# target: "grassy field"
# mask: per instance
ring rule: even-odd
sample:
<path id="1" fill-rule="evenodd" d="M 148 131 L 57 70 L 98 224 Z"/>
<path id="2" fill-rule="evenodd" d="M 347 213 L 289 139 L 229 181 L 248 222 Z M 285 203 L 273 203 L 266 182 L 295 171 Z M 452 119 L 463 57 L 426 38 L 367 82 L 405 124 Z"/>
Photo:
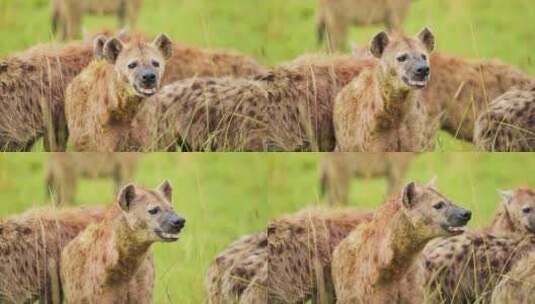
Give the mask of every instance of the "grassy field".
<path id="1" fill-rule="evenodd" d="M 284 213 L 293 212 L 311 204 L 320 204 L 317 165 L 320 154 L 151 154 L 144 157 L 135 180 L 151 188 L 166 178 L 174 184 L 176 209 L 189 220 L 183 237 L 177 244 L 156 244 L 157 281 L 155 303 L 171 303 L 196 304 L 204 301 L 203 282 L 205 269 L 216 254 L 240 235 L 262 230 L 269 219 Z M 262 64 L 271 65 L 294 58 L 304 53 L 318 51 L 314 26 L 315 0 L 146 0 L 139 27 L 148 33 L 166 32 L 177 41 L 202 47 L 234 49 L 255 56 Z M 531 22 L 535 17 L 535 8 L 531 0 L 417 0 L 406 23 L 408 33 L 416 32 L 424 26 L 430 26 L 437 35 L 439 50 L 471 58 L 497 57 L 535 75 L 535 34 Z M 454 200 L 472 209 L 475 215 L 471 225 L 475 227 L 487 224 L 499 200 L 495 190 L 523 185 L 535 187 L 535 156 L 528 154 L 433 153 L 420 156 L 413 164 L 407 178 L 425 181 L 437 174 L 439 187 Z M 43 179 L 46 154 L 0 154 L 0 217 L 45 204 L 45 189 Z M 0 0 L 0 57 L 25 49 L 39 42 L 51 42 L 49 0 Z M 351 198 L 355 205 L 367 207 L 377 206 L 384 198 L 385 180 L 371 181 L 355 181 Z M 106 204 L 113 200 L 112 185 L 106 180 L 82 181 L 78 195 L 79 204 Z M 89 17 L 84 25 L 89 32 L 117 25 L 113 17 Z M 438 150 L 471 150 L 471 146 L 459 142 L 441 132 Z M 380 27 L 352 30 L 351 39 L 359 44 L 365 44 Z"/>
<path id="2" fill-rule="evenodd" d="M 264 1 L 230 0 L 147 0 L 140 19 L 139 28 L 148 33 L 166 32 L 179 42 L 210 48 L 232 48 L 254 56 L 261 62 L 270 65 L 292 59 L 304 53 L 319 51 L 315 36 L 315 0 L 274 0 Z M 436 34 L 440 51 L 456 54 L 471 58 L 496 57 L 516 65 L 531 73 L 535 72 L 533 52 L 535 48 L 535 34 L 528 21 L 535 19 L 535 8 L 530 0 L 427 0 L 415 1 L 406 24 L 407 32 L 416 32 L 424 26 L 430 26 Z M 24 49 L 37 43 L 51 41 L 49 0 L 0 0 L 0 56 Z M 454 151 L 473 150 L 472 146 L 460 142 L 445 133 L 439 133 L 437 151 Z M 85 20 L 85 32 L 93 32 L 103 28 L 115 28 L 116 20 L 112 17 L 90 17 Z M 351 40 L 361 45 L 367 42 L 380 27 L 353 29 Z"/>
<path id="3" fill-rule="evenodd" d="M 203 281 L 205 269 L 216 254 L 241 235 L 258 231 L 264 228 L 269 219 L 279 215 L 295 211 L 310 205 L 320 205 L 317 163 L 321 156 L 317 154 L 149 154 L 142 157 L 135 181 L 150 187 L 156 187 L 163 179 L 169 179 L 174 186 L 174 203 L 177 210 L 187 218 L 188 222 L 182 239 L 178 243 L 155 245 L 154 250 L 157 257 L 157 279 L 155 303 L 171 303 L 196 304 L 204 301 Z M 535 157 L 531 154 L 505 154 L 433 153 L 419 156 L 412 165 L 406 180 L 426 181 L 437 175 L 439 188 L 456 202 L 471 209 L 475 213 L 471 226 L 477 227 L 488 223 L 499 201 L 496 189 L 506 189 L 524 185 L 535 187 L 535 177 L 530 169 L 535 167 Z M 45 189 L 43 179 L 46 154 L 0 154 L 0 216 L 18 213 L 33 207 L 45 205 Z M 376 207 L 383 199 L 386 182 L 382 180 L 353 181 L 351 200 L 355 206 Z M 80 205 L 109 204 L 113 199 L 111 182 L 105 180 L 83 180 L 80 184 L 77 198 Z"/>

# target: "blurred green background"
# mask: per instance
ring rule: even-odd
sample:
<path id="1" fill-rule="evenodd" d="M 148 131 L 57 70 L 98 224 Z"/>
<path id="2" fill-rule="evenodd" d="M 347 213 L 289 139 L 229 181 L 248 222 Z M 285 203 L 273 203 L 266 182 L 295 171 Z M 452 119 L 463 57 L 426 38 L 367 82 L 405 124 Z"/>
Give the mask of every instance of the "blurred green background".
<path id="1" fill-rule="evenodd" d="M 211 48 L 230 48 L 255 56 L 262 64 L 270 65 L 290 60 L 304 53 L 319 51 L 315 35 L 315 14 L 316 0 L 145 0 L 138 28 L 149 34 L 165 32 L 182 43 Z M 425 26 L 431 27 L 437 36 L 438 50 L 470 58 L 495 57 L 516 65 L 527 72 L 534 73 L 535 32 L 531 21 L 535 19 L 535 7 L 532 0 L 416 0 L 405 25 L 408 33 L 415 33 Z M 0 57 L 29 47 L 39 42 L 51 42 L 50 23 L 50 0 L 0 0 Z M 87 17 L 84 23 L 85 32 L 96 32 L 104 27 L 112 29 L 118 25 L 114 17 Z M 472 146 L 455 140 L 445 133 L 440 133 L 437 147 L 438 151 L 451 150 L 457 151 L 474 150 Z M 360 45 L 365 44 L 380 27 L 353 29 L 350 39 Z M 37 149 L 42 149 L 40 145 L 36 145 Z"/>
<path id="2" fill-rule="evenodd" d="M 214 257 L 232 241 L 243 235 L 263 230 L 269 219 L 312 205 L 320 205 L 318 166 L 321 154 L 278 153 L 274 154 L 164 154 L 153 153 L 142 156 L 134 182 L 153 188 L 165 179 L 169 179 L 174 187 L 174 203 L 176 210 L 187 218 L 187 226 L 180 241 L 172 244 L 158 244 L 154 247 L 157 269 L 157 279 L 155 303 L 168 303 L 199 304 L 205 300 L 203 284 L 205 270 Z M 521 186 L 535 187 L 535 154 L 463 153 L 431 153 L 418 156 L 411 165 L 406 181 L 413 180 L 425 182 L 437 175 L 439 189 L 456 202 L 471 209 L 475 213 L 471 225 L 477 227 L 489 223 L 499 201 L 496 189 L 506 189 Z M 44 166 L 48 156 L 40 153 L 24 154 L 0 154 L 0 216 L 15 214 L 33 207 L 45 205 Z M 112 180 L 101 179 L 97 180 L 80 180 L 77 197 L 78 205 L 109 204 L 114 200 Z M 354 179 L 352 186 L 351 200 L 354 206 L 375 207 L 383 201 L 386 187 L 386 180 L 362 180 Z"/>

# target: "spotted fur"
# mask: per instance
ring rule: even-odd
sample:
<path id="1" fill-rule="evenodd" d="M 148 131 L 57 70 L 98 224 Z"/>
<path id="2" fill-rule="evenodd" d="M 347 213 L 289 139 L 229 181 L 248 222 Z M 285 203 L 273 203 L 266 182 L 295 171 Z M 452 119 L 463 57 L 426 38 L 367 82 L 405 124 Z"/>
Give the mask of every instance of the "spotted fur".
<path id="1" fill-rule="evenodd" d="M 234 301 L 241 303 L 301 303 L 311 299 L 320 299 L 333 298 L 332 282 L 330 270 L 331 254 L 337 244 L 357 225 L 365 221 L 371 220 L 371 214 L 351 209 L 333 210 L 315 208 L 304 210 L 296 214 L 284 216 L 271 222 L 267 228 L 267 232 L 243 238 L 233 244 L 218 256 L 210 267 L 206 281 L 212 303 L 226 303 Z M 236 292 L 229 293 L 232 289 Z"/>
<path id="2" fill-rule="evenodd" d="M 533 249 L 535 237 L 532 230 L 535 225 L 535 192 L 528 188 L 519 188 L 513 191 L 501 191 L 502 201 L 491 224 L 481 231 L 474 231 L 458 237 L 437 241 L 429 244 L 425 250 L 421 260 L 424 282 L 429 282 L 426 287 L 431 303 L 461 303 L 472 302 L 477 300 L 483 303 L 489 303 L 491 294 L 496 284 L 525 253 Z M 525 213 L 526 208 L 529 208 L 529 213 Z"/>
<path id="3" fill-rule="evenodd" d="M 498 237 L 487 233 L 473 232 L 452 238 L 437 241 L 429 245 L 425 250 L 421 261 L 424 272 L 424 282 L 426 282 L 426 293 L 431 303 L 472 303 L 476 301 L 480 303 L 489 303 L 492 292 L 502 276 L 507 273 L 516 262 L 524 255 L 535 248 L 535 236 Z"/>
<path id="4" fill-rule="evenodd" d="M 98 208 L 78 208 L 74 209 L 38 209 L 29 211 L 21 215 L 15 216 L 0 220 L 0 302 L 9 304 L 30 303 L 38 299 L 43 303 L 51 304 L 61 293 L 61 286 L 59 280 L 60 255 L 63 248 L 91 223 L 100 221 L 104 218 L 105 210 Z"/>
<path id="5" fill-rule="evenodd" d="M 45 151 L 63 151 L 66 147 L 67 129 L 64 113 L 64 93 L 69 83 L 93 59 L 93 48 L 91 43 L 70 43 L 63 47 L 56 45 L 39 45 L 20 53 L 12 55 L 0 60 L 0 151 L 29 151 L 39 138 L 44 137 Z"/>
<path id="6" fill-rule="evenodd" d="M 455 137 L 470 142 L 474 140 L 474 130 L 478 117 L 490 107 L 491 102 L 514 87 L 524 88 L 535 81 L 533 77 L 515 67 L 498 60 L 470 60 L 442 53 L 436 53 L 431 56 L 432 76 L 428 87 L 423 91 L 424 97 L 427 102 L 431 118 L 441 115 L 441 128 Z"/>
<path id="7" fill-rule="evenodd" d="M 428 57 L 434 48 L 434 39 L 432 34 L 428 29 L 424 29 L 416 38 L 409 38 L 400 34 L 387 35 L 384 31 L 375 36 L 371 43 L 370 50 L 377 58 L 377 64 L 372 68 L 366 69 L 340 92 L 335 101 L 333 119 L 335 127 L 336 143 L 336 149 L 340 152 L 404 152 L 428 150 L 434 148 L 434 139 L 438 126 L 438 120 L 431 119 L 426 108 L 426 102 L 420 89 L 427 85 L 428 77 L 418 89 L 408 84 L 413 74 L 408 72 L 419 68 L 420 58 L 424 58 L 429 72 Z M 407 63 L 400 61 L 400 54 L 406 54 L 404 58 Z"/>
<path id="8" fill-rule="evenodd" d="M 143 103 L 149 97 L 143 94 L 141 75 L 150 69 L 156 80 L 150 90 L 154 92 L 159 89 L 164 74 L 166 61 L 172 54 L 172 43 L 166 35 L 160 35 L 151 44 L 140 41 L 132 41 L 126 44 L 115 38 L 109 39 L 104 46 L 104 53 L 106 58 L 96 59 L 79 75 L 75 78 L 67 88 L 65 102 L 65 109 L 71 142 L 77 151 L 98 152 L 118 152 L 142 150 L 141 144 L 138 140 L 140 130 L 131 126 Z M 131 69 L 131 62 L 135 62 L 136 66 Z M 153 62 L 158 62 L 158 66 L 154 67 Z"/>
<path id="9" fill-rule="evenodd" d="M 93 42 L 73 42 L 63 46 L 52 44 L 41 44 L 23 52 L 0 59 L 0 151 L 29 151 L 35 142 L 44 137 L 45 151 L 65 151 L 67 143 L 67 124 L 64 113 L 65 109 L 64 95 L 68 85 L 93 59 Z M 203 49 L 174 44 L 173 55 L 168 61 L 167 72 L 164 78 L 164 84 L 196 76 L 245 76 L 263 72 L 264 68 L 251 58 L 235 52 Z M 127 41 L 139 34 L 134 33 L 120 38 Z"/>
<path id="10" fill-rule="evenodd" d="M 447 132 L 456 138 L 470 142 L 474 142 L 474 133 L 476 122 L 489 108 L 492 102 L 515 87 L 515 91 L 522 90 L 528 90 L 533 87 L 535 79 L 520 69 L 496 59 L 471 60 L 443 53 L 438 52 L 431 55 L 432 74 L 430 83 L 423 91 L 423 95 L 426 102 L 429 117 L 433 119 L 439 116 L 441 129 Z M 352 53 L 358 58 L 367 58 L 371 56 L 368 50 L 356 46 Z M 514 105 L 510 110 L 516 111 Z"/>
<path id="11" fill-rule="evenodd" d="M 336 246 L 358 225 L 371 221 L 373 215 L 369 212 L 350 209 L 331 210 L 319 208 L 315 209 L 307 209 L 293 215 L 284 216 L 271 222 L 268 227 L 268 277 L 269 303 L 304 303 L 308 300 L 312 300 L 316 303 L 329 303 L 334 300 L 334 289 L 331 271 L 332 254 Z"/>
<path id="12" fill-rule="evenodd" d="M 265 300 L 266 294 L 266 286 L 267 266 L 267 234 L 264 232 L 243 237 L 229 245 L 226 249 L 219 254 L 210 265 L 206 274 L 205 284 L 210 304 L 243 303 L 251 304 L 256 303 L 265 303 L 260 300 Z M 266 276 L 257 275 L 264 272 Z"/>
<path id="13" fill-rule="evenodd" d="M 152 303 L 155 276 L 153 255 L 150 250 L 153 243 L 166 241 L 157 230 L 165 232 L 161 219 L 163 215 L 174 213 L 171 203 L 171 186 L 165 181 L 157 190 L 149 190 L 129 184 L 120 191 L 116 204 L 108 208 L 104 221 L 89 226 L 68 245 L 64 249 L 61 256 L 61 280 L 67 303 L 83 303 L 94 304 L 99 303 L 112 304 L 145 304 Z M 157 208 L 157 213 L 151 213 L 155 208 Z"/>
<path id="14" fill-rule="evenodd" d="M 529 88 L 523 89 L 513 89 L 495 99 L 481 114 L 476 122 L 475 128 L 474 140 L 477 147 L 482 150 L 489 151 L 514 152 L 535 152 L 535 84 Z"/>
<path id="15" fill-rule="evenodd" d="M 416 186 L 412 182 L 402 190 L 403 194 L 395 197 L 376 211 L 374 218 L 371 222 L 357 226 L 336 248 L 333 255 L 332 270 L 337 299 L 337 303 L 343 304 L 368 303 L 380 304 L 395 303 L 423 303 L 423 291 L 417 284 L 407 288 L 406 281 L 412 280 L 413 270 L 415 262 L 427 243 L 436 238 L 452 235 L 451 231 L 443 227 L 451 223 L 450 210 L 461 210 L 431 186 Z M 441 206 L 440 210 L 436 208 L 437 204 Z"/>
<path id="16" fill-rule="evenodd" d="M 289 151 L 312 150 L 331 151 L 334 147 L 334 137 L 332 123 L 332 103 L 338 91 L 363 69 L 373 63 L 366 61 L 355 61 L 347 56 L 323 57 L 312 57 L 308 56 L 248 79 L 212 78 L 198 78 L 177 82 L 164 88 L 154 99 L 154 109 L 147 117 L 152 117 L 153 135 L 158 138 L 158 150 L 171 148 L 177 145 L 196 151 Z"/>
<path id="17" fill-rule="evenodd" d="M 535 252 L 533 252 L 528 255 L 517 262 L 513 268 L 507 274 L 503 276 L 500 282 L 493 291 L 492 300 L 492 304 L 530 304 L 533 300 L 533 296 L 535 292 Z"/>

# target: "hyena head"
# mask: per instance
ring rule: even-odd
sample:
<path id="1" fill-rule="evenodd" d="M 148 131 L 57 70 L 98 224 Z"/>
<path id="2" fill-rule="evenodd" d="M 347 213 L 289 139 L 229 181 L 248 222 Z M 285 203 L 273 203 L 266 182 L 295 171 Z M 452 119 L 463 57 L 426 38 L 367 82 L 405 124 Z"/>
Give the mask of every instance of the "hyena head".
<path id="1" fill-rule="evenodd" d="M 522 188 L 514 190 L 500 191 L 503 201 L 503 207 L 507 213 L 516 232 L 520 232 L 535 233 L 535 191 L 528 188 Z"/>
<path id="2" fill-rule="evenodd" d="M 402 191 L 402 201 L 403 211 L 416 230 L 419 236 L 423 239 L 428 240 L 439 237 L 444 237 L 456 235 L 463 232 L 463 228 L 471 218 L 471 211 L 457 206 L 447 198 L 436 190 L 433 182 L 426 185 L 417 185 L 413 181 L 404 187 Z"/>
<path id="3" fill-rule="evenodd" d="M 430 71 L 429 54 L 434 50 L 435 44 L 435 39 L 433 34 L 428 28 L 424 28 L 415 38 L 409 38 L 399 34 L 395 34 L 390 36 L 384 31 L 376 35 L 371 42 L 370 52 L 376 57 L 380 59 L 380 65 L 383 75 L 391 84 L 395 88 L 403 90 L 417 89 L 421 89 L 426 87 L 430 78 Z"/>
<path id="4" fill-rule="evenodd" d="M 172 187 L 168 181 L 164 181 L 157 189 L 153 190 L 144 189 L 131 184 L 124 186 L 118 195 L 118 203 L 129 226 L 136 240 L 140 242 L 173 242 L 178 240 L 180 232 L 184 227 L 186 222 L 184 218 L 176 214 L 171 203 L 172 197 Z"/>
<path id="5" fill-rule="evenodd" d="M 154 95 L 159 89 L 165 69 L 165 61 L 171 57 L 172 53 L 172 42 L 165 34 L 161 34 L 151 43 L 146 43 L 138 41 L 134 41 L 129 43 L 124 43 L 118 38 L 112 38 L 106 41 L 103 47 L 103 57 L 109 62 L 115 66 L 115 70 L 118 75 L 118 79 L 126 84 L 131 88 L 134 94 L 143 97 L 148 97 Z"/>

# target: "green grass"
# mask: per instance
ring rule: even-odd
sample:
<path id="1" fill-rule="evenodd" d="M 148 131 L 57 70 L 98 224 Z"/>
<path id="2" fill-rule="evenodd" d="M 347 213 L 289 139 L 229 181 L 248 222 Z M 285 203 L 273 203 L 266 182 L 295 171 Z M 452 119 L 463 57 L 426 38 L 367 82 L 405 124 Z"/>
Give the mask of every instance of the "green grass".
<path id="1" fill-rule="evenodd" d="M 147 0 L 139 22 L 139 28 L 148 33 L 166 32 L 179 42 L 203 47 L 235 49 L 254 56 L 263 64 L 271 65 L 292 59 L 304 53 L 318 51 L 315 35 L 315 10 L 316 0 L 271 0 L 267 1 L 233 0 Z M 496 57 L 516 65 L 533 75 L 535 68 L 534 62 L 535 34 L 531 22 L 535 17 L 535 8 L 531 0 L 421 0 L 415 1 L 405 27 L 409 33 L 415 33 L 424 26 L 430 26 L 436 34 L 439 50 L 471 58 Z M 49 0 L 0 0 L 0 56 L 27 48 L 39 42 L 51 41 Z M 473 150 L 473 146 L 456 140 L 442 131 L 438 137 L 437 151 L 462 151 Z M 85 20 L 85 30 L 92 33 L 104 27 L 115 28 L 116 20 L 112 17 L 90 17 Z M 353 29 L 350 39 L 363 46 L 380 27 Z M 41 150 L 41 145 L 35 145 Z"/>
<path id="2" fill-rule="evenodd" d="M 175 207 L 189 219 L 183 238 L 179 243 L 155 245 L 157 270 L 156 303 L 202 303 L 204 296 L 202 284 L 205 270 L 212 258 L 231 241 L 244 234 L 262 230 L 269 218 L 282 214 L 295 211 L 309 204 L 319 204 L 317 168 L 318 154 L 149 154 L 143 160 L 135 180 L 148 186 L 155 186 L 165 179 L 171 180 L 175 190 Z M 210 48 L 229 48 L 253 55 L 263 64 L 270 65 L 295 58 L 303 53 L 318 51 L 314 34 L 314 0 L 147 0 L 140 21 L 140 28 L 149 33 L 166 32 L 179 42 Z M 535 47 L 535 35 L 531 21 L 535 16 L 535 7 L 530 0 L 417 0 L 406 23 L 407 31 L 412 33 L 424 26 L 430 26 L 436 34 L 440 51 L 472 58 L 496 57 L 516 65 L 530 73 L 534 74 L 533 51 Z M 528 185 L 535 188 L 535 157 L 531 154 L 491 154 L 435 153 L 420 156 L 413 165 L 407 179 L 427 180 L 437 174 L 439 187 L 453 199 L 474 211 L 473 226 L 481 226 L 489 221 L 498 200 L 496 189 Z M 2 154 L 0 158 L 0 215 L 13 214 L 44 203 L 43 163 L 46 158 L 45 154 Z M 0 57 L 29 47 L 37 43 L 50 41 L 49 0 L 0 0 Z M 356 205 L 368 207 L 376 206 L 383 200 L 385 180 L 354 181 L 352 199 Z M 78 195 L 80 204 L 110 203 L 113 199 L 112 185 L 104 180 L 81 182 Z M 471 150 L 472 146 L 457 141 L 441 132 L 437 150 Z M 90 17 L 85 24 L 88 31 L 115 26 L 114 18 Z M 352 30 L 351 39 L 361 45 L 366 43 L 379 27 Z"/>
<path id="3" fill-rule="evenodd" d="M 156 153 L 143 156 L 135 181 L 153 188 L 166 178 L 174 184 L 174 203 L 177 210 L 187 218 L 188 222 L 182 240 L 173 244 L 159 244 L 154 247 L 157 269 L 157 279 L 155 303 L 174 303 L 193 304 L 202 303 L 204 299 L 203 280 L 206 268 L 217 253 L 241 235 L 262 230 L 269 219 L 279 215 L 296 211 L 306 206 L 320 204 L 319 196 L 317 163 L 320 157 L 316 154 L 161 154 Z M 433 153 L 419 156 L 412 165 L 406 180 L 426 181 L 437 175 L 439 188 L 454 201 L 471 209 L 475 213 L 471 226 L 477 227 L 488 223 L 499 200 L 496 189 L 506 189 L 524 185 L 535 187 L 535 177 L 531 169 L 535 167 L 535 156 L 531 154 L 513 154 Z M 17 213 L 44 204 L 45 192 L 43 179 L 46 154 L 0 154 L 0 216 Z M 382 202 L 386 184 L 385 179 L 354 181 L 351 197 L 354 206 L 374 207 Z M 110 203 L 113 199 L 111 182 L 105 180 L 84 180 L 79 184 L 78 203 L 85 205 Z"/>

